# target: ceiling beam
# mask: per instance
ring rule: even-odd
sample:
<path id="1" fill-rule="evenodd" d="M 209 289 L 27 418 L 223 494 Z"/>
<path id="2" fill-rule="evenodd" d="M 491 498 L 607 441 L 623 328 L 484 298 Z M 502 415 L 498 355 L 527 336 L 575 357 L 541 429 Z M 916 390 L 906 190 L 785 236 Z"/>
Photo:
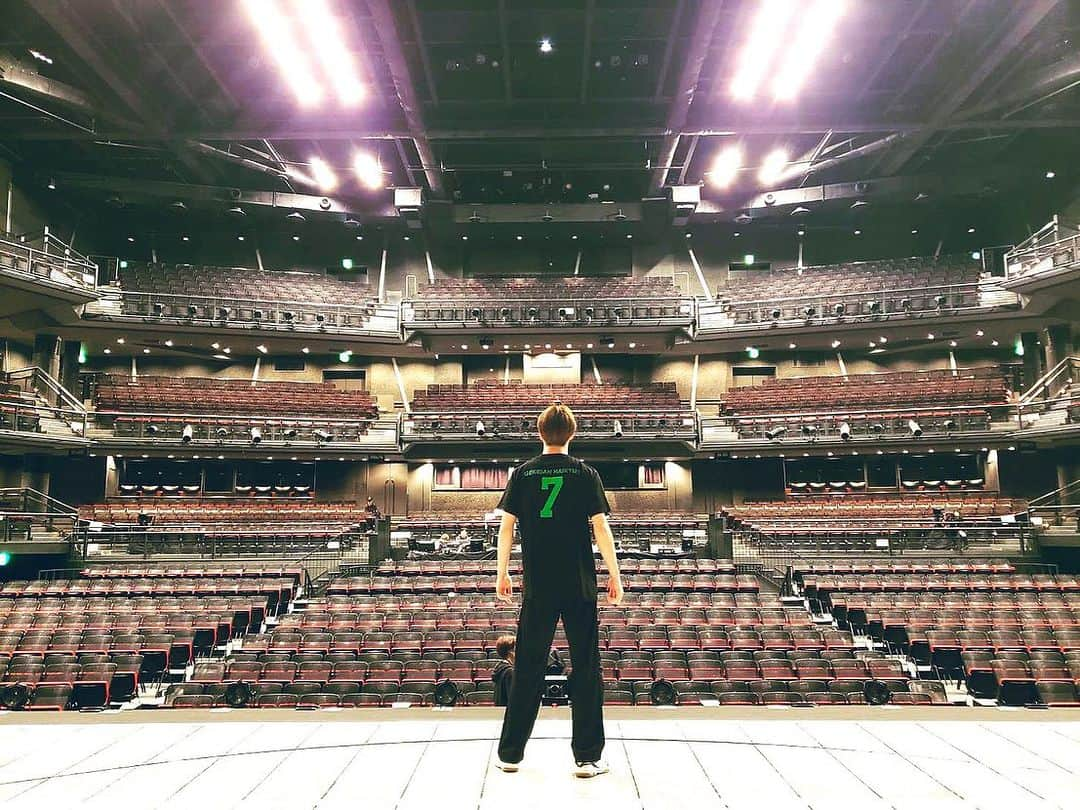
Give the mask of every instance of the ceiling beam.
<path id="1" fill-rule="evenodd" d="M 168 0 L 155 0 L 157 6 L 167 15 L 175 29 L 179 32 L 186 46 L 190 48 L 197 60 L 214 82 L 217 88 L 222 94 L 233 109 L 238 109 L 240 105 L 236 97 L 229 88 L 216 68 L 206 55 L 200 44 L 189 33 L 174 9 L 174 4 Z"/>
<path id="2" fill-rule="evenodd" d="M 443 191 L 441 174 L 429 140 L 426 136 L 412 77 L 402 47 L 389 0 L 367 0 L 374 26 L 382 47 L 384 55 L 408 129 L 408 137 L 412 139 L 424 170 L 429 188 L 434 195 L 440 196 Z M 410 170 L 407 164 L 405 170 Z"/>
<path id="3" fill-rule="evenodd" d="M 416 6 L 415 0 L 407 0 L 407 7 L 411 24 L 415 34 L 415 41 L 420 57 L 422 69 L 424 74 L 429 96 L 433 105 L 438 107 L 439 101 L 438 94 L 426 42 L 424 37 L 418 12 Z"/>
<path id="4" fill-rule="evenodd" d="M 928 127 L 908 137 L 895 152 L 886 156 L 882 164 L 882 171 L 887 174 L 896 174 L 924 146 L 931 140 L 937 129 L 936 124 L 947 120 L 959 113 L 963 106 L 993 73 L 1058 4 L 1061 0 L 1029 0 L 1016 5 L 1018 12 L 1004 20 L 999 28 L 1000 33 L 987 42 L 976 65 L 961 74 L 962 80 L 946 92 L 933 106 L 933 112 Z"/>
<path id="5" fill-rule="evenodd" d="M 584 15 L 584 25 L 582 65 L 580 87 L 580 104 L 586 103 L 590 70 L 592 29 L 594 20 L 595 0 L 587 0 Z"/>
<path id="6" fill-rule="evenodd" d="M 880 76 L 885 71 L 908 38 L 930 4 L 931 0 L 922 0 L 915 12 L 910 15 L 904 28 L 893 36 L 892 42 L 886 51 L 875 56 L 876 66 L 867 73 L 866 77 L 854 94 L 855 98 L 862 99 Z"/>
<path id="7" fill-rule="evenodd" d="M 662 137 L 669 134 L 718 136 L 759 135 L 821 135 L 831 130 L 837 135 L 868 133 L 886 134 L 891 132 L 914 133 L 930 127 L 937 131 L 989 131 L 1066 130 L 1080 128 L 1080 118 L 953 120 L 936 124 L 923 120 L 820 120 L 796 119 L 756 122 L 737 120 L 706 120 L 690 122 L 674 131 L 661 126 L 605 125 L 575 125 L 562 128 L 523 126 L 481 128 L 449 127 L 426 130 L 428 141 L 569 140 L 603 138 L 637 139 Z M 17 141 L 121 140 L 131 142 L 157 142 L 184 139 L 215 141 L 271 139 L 277 141 L 320 140 L 387 140 L 411 136 L 411 130 L 398 127 L 362 127 L 351 121 L 330 120 L 315 124 L 299 123 L 292 120 L 239 122 L 223 127 L 176 127 L 169 133 L 153 132 L 133 127 L 99 127 L 85 132 L 73 130 L 43 130 L 39 127 L 20 129 L 8 128 L 0 132 L 0 140 Z"/>
<path id="8" fill-rule="evenodd" d="M 650 177 L 650 187 L 657 191 L 664 185 L 678 146 L 680 136 L 679 130 L 686 124 L 694 95 L 723 4 L 722 0 L 701 3 L 694 25 L 694 32 L 684 60 L 676 91 L 670 105 L 666 121 L 667 134 L 663 138 L 657 158 L 657 164 Z"/>
<path id="9" fill-rule="evenodd" d="M 506 17 L 505 0 L 497 0 L 497 17 L 499 33 L 499 40 L 502 56 L 501 64 L 504 88 L 504 99 L 508 104 L 512 99 L 512 84 L 511 57 Z"/>
<path id="10" fill-rule="evenodd" d="M 657 82 L 653 96 L 654 100 L 658 100 L 662 97 L 671 63 L 682 15 L 685 8 L 686 0 L 678 0 L 672 16 L 665 44 L 665 49 L 657 79 Z"/>

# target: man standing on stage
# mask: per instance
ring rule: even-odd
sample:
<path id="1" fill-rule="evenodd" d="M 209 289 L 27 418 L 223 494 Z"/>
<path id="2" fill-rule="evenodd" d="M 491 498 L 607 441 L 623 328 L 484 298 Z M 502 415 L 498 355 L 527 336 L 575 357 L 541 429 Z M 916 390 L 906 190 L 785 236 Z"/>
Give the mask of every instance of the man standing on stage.
<path id="1" fill-rule="evenodd" d="M 517 771 L 539 710 L 549 652 L 558 620 L 562 619 L 570 649 L 573 683 L 571 698 L 572 720 L 572 749 L 578 778 L 589 778 L 609 771 L 601 756 L 605 741 L 602 710 L 603 688 L 599 650 L 596 571 L 589 526 L 608 571 L 607 599 L 610 604 L 618 606 L 624 597 L 613 539 L 607 516 L 610 510 L 600 477 L 594 468 L 568 455 L 568 446 L 576 431 L 576 419 L 568 407 L 556 404 L 545 409 L 538 418 L 538 429 L 544 452 L 514 469 L 498 507 L 502 512 L 498 543 L 497 598 L 510 601 L 513 588 L 508 571 L 515 526 L 520 530 L 523 561 L 523 599 L 518 626 L 513 680 L 499 744 L 497 767 L 508 773 Z"/>

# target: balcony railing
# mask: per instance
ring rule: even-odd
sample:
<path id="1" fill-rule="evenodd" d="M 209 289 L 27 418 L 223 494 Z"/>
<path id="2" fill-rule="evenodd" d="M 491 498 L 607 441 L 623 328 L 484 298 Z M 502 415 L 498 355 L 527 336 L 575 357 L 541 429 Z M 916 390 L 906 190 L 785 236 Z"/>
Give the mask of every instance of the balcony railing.
<path id="1" fill-rule="evenodd" d="M 1080 268 L 1080 227 L 1061 222 L 1056 215 L 1047 225 L 1007 253 L 1004 258 L 1008 280 Z"/>
<path id="2" fill-rule="evenodd" d="M 85 412 L 85 407 L 53 377 L 39 367 L 28 367 L 4 373 L 3 378 L 9 384 L 18 386 L 23 392 L 40 398 L 52 406 L 59 407 L 75 412 Z"/>
<path id="3" fill-rule="evenodd" d="M 87 413 L 83 408 L 51 407 L 8 397 L 0 397 L 0 431 L 7 431 L 22 435 L 61 440 L 82 439 L 86 436 L 87 422 Z"/>
<path id="4" fill-rule="evenodd" d="M 398 442 L 398 424 L 396 419 L 344 419 L 281 415 L 206 414 L 161 412 L 99 412 L 90 413 L 91 427 L 98 431 L 107 431 L 107 435 L 95 434 L 97 440 L 141 441 L 196 447 L 250 447 L 264 444 L 300 448 L 314 448 L 348 446 L 370 449 L 396 449 Z"/>
<path id="5" fill-rule="evenodd" d="M 992 282 L 984 281 L 931 287 L 869 290 L 746 300 L 723 300 L 699 305 L 698 333 L 752 329 L 827 326 L 850 323 L 882 322 L 910 317 L 950 316 L 960 312 L 1020 306 L 1018 296 L 1003 289 Z"/>
<path id="6" fill-rule="evenodd" d="M 95 289 L 97 268 L 90 260 L 73 250 L 45 229 L 41 237 L 21 236 L 0 232 L 0 272 L 35 281 L 42 281 L 93 293 Z"/>
<path id="7" fill-rule="evenodd" d="M 286 332 L 368 334 L 399 339 L 398 305 L 369 302 L 355 304 L 333 304 L 303 301 L 270 300 L 259 298 L 132 291 L 103 288 L 104 298 L 86 309 L 84 317 L 111 319 L 137 319 L 145 322 L 223 328 L 234 326 Z"/>
<path id="8" fill-rule="evenodd" d="M 527 440 L 536 438 L 536 408 L 515 410 L 507 408 L 479 410 L 413 413 L 402 420 L 402 442 L 435 439 Z M 636 411 L 623 414 L 606 411 L 592 413 L 583 409 L 576 409 L 579 440 L 621 439 L 625 440 L 666 438 L 696 441 L 698 434 L 696 412 L 673 413 L 669 411 Z M 478 422 L 483 424 L 483 433 L 478 431 Z"/>
<path id="9" fill-rule="evenodd" d="M 449 328 L 463 328 L 476 327 L 517 329 L 534 327 L 601 328 L 665 326 L 689 326 L 695 319 L 696 300 L 685 296 L 585 297 L 552 295 L 536 297 L 520 296 L 494 301 L 478 300 L 477 294 L 448 293 L 436 299 L 419 298 L 405 301 L 402 306 L 402 325 L 409 330 L 424 327 Z"/>

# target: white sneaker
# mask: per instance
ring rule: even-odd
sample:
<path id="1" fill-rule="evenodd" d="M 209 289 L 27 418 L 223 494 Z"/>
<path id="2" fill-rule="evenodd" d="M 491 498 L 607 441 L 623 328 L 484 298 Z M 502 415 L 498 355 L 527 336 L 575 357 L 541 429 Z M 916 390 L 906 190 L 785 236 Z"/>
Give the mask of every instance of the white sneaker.
<path id="1" fill-rule="evenodd" d="M 508 763 L 496 758 L 495 767 L 506 773 L 516 773 L 519 769 L 519 763 Z"/>
<path id="2" fill-rule="evenodd" d="M 608 773 L 609 768 L 606 762 L 601 760 L 590 762 L 578 762 L 573 772 L 577 778 L 589 778 Z"/>

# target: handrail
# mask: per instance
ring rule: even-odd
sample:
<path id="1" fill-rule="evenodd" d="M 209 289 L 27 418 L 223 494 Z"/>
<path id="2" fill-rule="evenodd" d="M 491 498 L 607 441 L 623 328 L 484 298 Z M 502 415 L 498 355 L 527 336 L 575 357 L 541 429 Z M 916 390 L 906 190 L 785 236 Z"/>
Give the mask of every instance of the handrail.
<path id="1" fill-rule="evenodd" d="M 865 297 L 880 294 L 898 295 L 905 293 L 924 296 L 940 291 L 954 291 L 960 289 L 977 289 L 984 284 L 980 281 L 975 281 L 928 287 L 883 287 L 879 289 L 865 289 L 843 292 L 821 293 L 808 293 L 796 296 L 742 299 L 735 298 L 725 299 L 718 297 L 715 301 L 702 303 L 702 309 L 718 308 L 723 309 L 736 305 L 741 309 L 758 305 L 794 303 L 810 300 L 834 300 L 859 296 Z"/>
<path id="2" fill-rule="evenodd" d="M 117 411 L 96 409 L 87 413 L 92 418 L 102 417 L 111 418 L 121 417 L 136 418 L 155 418 L 163 420 L 175 420 L 186 419 L 192 422 L 219 421 L 237 421 L 242 420 L 261 423 L 274 422 L 290 423 L 301 422 L 334 425 L 371 425 L 378 421 L 378 416 L 359 418 L 343 418 L 278 414 L 264 414 L 242 413 L 222 414 L 163 411 L 150 412 L 144 411 Z"/>
<path id="3" fill-rule="evenodd" d="M 30 366 L 5 373 L 6 379 L 10 381 L 24 377 L 29 378 L 32 385 L 39 380 L 62 401 L 67 405 L 69 409 L 84 414 L 86 413 L 86 409 L 82 402 L 77 399 L 54 378 L 38 366 Z"/>
<path id="4" fill-rule="evenodd" d="M 1051 384 L 1067 369 L 1071 370 L 1080 366 L 1080 357 L 1068 356 L 1062 360 L 1030 386 L 1028 390 L 1018 400 L 1019 404 L 1024 405 L 1035 400 L 1045 393 L 1050 399 L 1056 395 L 1050 390 Z M 1073 379 L 1070 374 L 1069 381 Z"/>
<path id="5" fill-rule="evenodd" d="M 1054 499 L 1060 498 L 1062 496 L 1075 491 L 1080 491 L 1080 479 L 1078 479 L 1029 501 L 1029 512 L 1033 507 L 1036 508 L 1045 505 L 1044 502 Z"/>
<path id="6" fill-rule="evenodd" d="M 395 305 L 364 298 L 363 303 L 354 304 L 348 303 L 329 303 L 291 299 L 270 299 L 231 295 L 215 294 L 199 294 L 195 295 L 180 293 L 134 290 L 117 287 L 114 292 L 121 296 L 139 296 L 178 299 L 184 301 L 197 301 L 216 300 L 241 301 L 245 303 L 277 307 L 290 306 L 309 308 L 321 307 L 342 310 L 353 310 L 366 312 L 371 308 L 383 307 L 387 309 L 393 308 Z M 109 288 L 103 288 L 107 292 L 113 292 Z"/>
<path id="7" fill-rule="evenodd" d="M 28 241 L 25 235 L 17 236 L 0 232 L 0 253 L 5 252 L 27 260 L 27 267 L 25 272 L 13 267 L 2 267 L 3 270 L 16 272 L 34 277 L 38 277 L 33 271 L 35 263 L 40 263 L 57 272 L 72 286 L 90 290 L 96 290 L 96 282 L 87 280 L 87 276 L 96 277 L 97 267 L 87 259 L 68 247 L 49 232 L 46 226 L 41 240 Z M 50 248 L 53 242 L 59 243 L 64 249 L 62 253 L 55 253 Z M 42 248 L 32 246 L 40 241 Z"/>
<path id="8" fill-rule="evenodd" d="M 69 515 L 77 515 L 78 511 L 77 509 L 45 493 L 30 487 L 4 487 L 0 489 L 0 498 L 12 495 L 25 496 L 29 495 L 38 500 L 46 507 L 46 512 L 48 512 L 47 507 L 52 506 L 57 507 L 56 514 Z"/>
<path id="9" fill-rule="evenodd" d="M 730 423 L 740 420 L 774 420 L 778 422 L 810 418 L 838 420 L 861 417 L 882 416 L 906 416 L 910 414 L 933 413 L 967 410 L 998 410 L 1004 408 L 1017 409 L 1014 403 L 997 402 L 991 403 L 966 403 L 943 404 L 935 406 L 917 406 L 905 407 L 895 406 L 886 408 L 850 406 L 837 406 L 830 410 L 796 411 L 760 413 L 756 412 L 725 414 L 714 417 L 703 417 L 703 421 L 717 420 Z"/>

